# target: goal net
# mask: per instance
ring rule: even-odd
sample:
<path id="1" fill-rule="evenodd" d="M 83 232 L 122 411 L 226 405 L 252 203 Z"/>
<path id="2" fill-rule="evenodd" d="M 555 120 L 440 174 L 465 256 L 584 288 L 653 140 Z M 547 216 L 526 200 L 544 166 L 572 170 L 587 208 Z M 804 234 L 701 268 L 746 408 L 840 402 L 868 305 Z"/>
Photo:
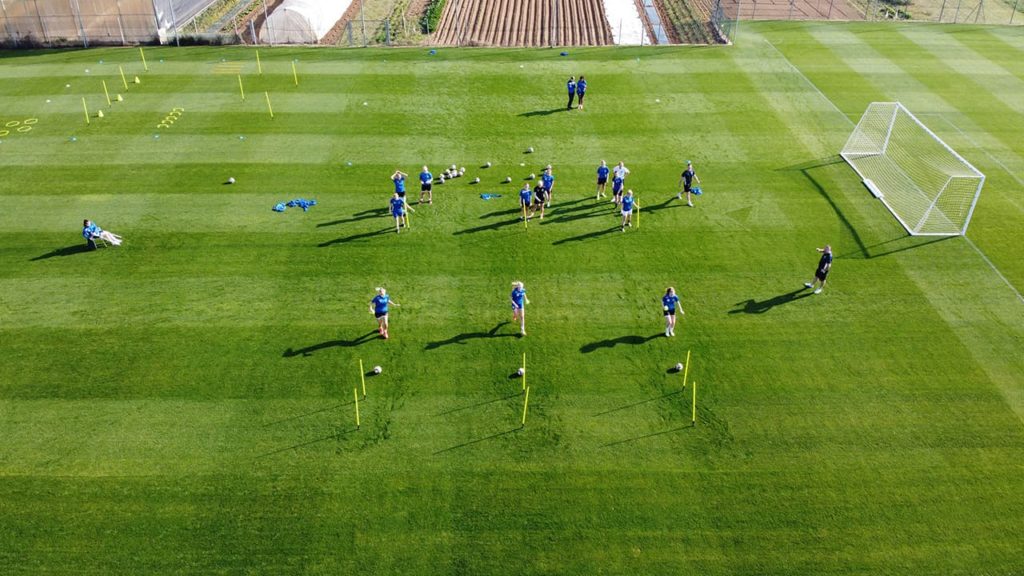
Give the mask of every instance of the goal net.
<path id="1" fill-rule="evenodd" d="M 840 154 L 862 178 L 866 187 L 885 204 L 888 209 L 911 235 L 964 235 L 986 177 L 940 139 L 899 102 L 875 102 L 870 104 Z"/>

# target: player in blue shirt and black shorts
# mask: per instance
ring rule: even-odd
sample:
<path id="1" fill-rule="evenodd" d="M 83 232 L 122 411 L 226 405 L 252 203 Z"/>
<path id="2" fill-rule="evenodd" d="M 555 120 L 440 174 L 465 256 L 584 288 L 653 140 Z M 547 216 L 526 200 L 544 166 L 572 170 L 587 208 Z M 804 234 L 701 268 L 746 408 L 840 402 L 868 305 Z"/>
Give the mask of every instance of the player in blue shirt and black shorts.
<path id="1" fill-rule="evenodd" d="M 679 302 L 679 298 L 675 292 L 674 287 L 668 287 L 662 299 L 663 314 L 666 322 L 665 333 L 665 337 L 675 336 L 674 329 L 676 322 L 676 312 Z M 679 314 L 685 314 L 681 307 L 679 307 Z"/>
<path id="2" fill-rule="evenodd" d="M 525 305 L 529 303 L 523 283 L 520 281 L 515 281 L 511 284 L 513 288 L 510 297 L 513 314 L 513 322 L 519 321 L 520 325 L 520 336 L 526 336 L 525 325 Z"/>
<path id="3" fill-rule="evenodd" d="M 607 166 L 606 162 L 603 159 L 597 169 L 597 180 L 596 199 L 598 200 L 605 197 L 605 190 L 610 170 Z"/>
<path id="4" fill-rule="evenodd" d="M 519 192 L 519 198 L 522 214 L 521 219 L 526 218 L 526 211 L 531 207 L 532 201 L 532 193 L 529 182 L 527 182 Z"/>
<path id="5" fill-rule="evenodd" d="M 389 202 L 389 211 L 391 216 L 395 218 L 396 226 L 396 233 L 400 233 L 400 229 L 403 225 L 408 226 L 406 210 L 411 208 L 407 206 L 405 199 L 395 192 Z"/>
<path id="6" fill-rule="evenodd" d="M 394 184 L 395 193 L 404 199 L 406 194 L 405 185 L 405 180 L 408 175 L 404 173 L 399 170 L 397 170 L 391 177 Z"/>
<path id="7" fill-rule="evenodd" d="M 421 191 L 419 199 L 419 203 L 422 203 L 425 193 L 427 196 L 428 204 L 432 204 L 432 187 L 433 177 L 427 166 L 423 166 L 419 177 L 421 184 Z"/>
<path id="8" fill-rule="evenodd" d="M 576 85 L 575 78 L 572 75 L 567 82 L 568 98 L 567 110 L 571 110 L 572 108 L 576 90 Z"/>
<path id="9" fill-rule="evenodd" d="M 635 202 L 632 190 L 627 190 L 626 194 L 622 197 L 621 208 L 621 213 L 623 217 L 621 230 L 624 232 L 626 227 L 631 225 L 631 218 L 634 207 L 634 202 Z"/>
<path id="10" fill-rule="evenodd" d="M 388 314 L 389 304 L 393 304 L 396 306 L 401 306 L 395 301 L 391 300 L 382 286 L 376 289 L 376 295 L 370 300 L 370 311 L 375 317 L 378 323 L 378 332 L 385 339 L 389 339 L 389 327 Z"/>
<path id="11" fill-rule="evenodd" d="M 582 74 L 576 84 L 576 90 L 578 106 L 576 107 L 580 110 L 584 109 L 583 108 L 583 102 L 587 87 L 587 82 Z"/>
<path id="12" fill-rule="evenodd" d="M 812 292 L 815 294 L 820 294 L 824 288 L 830 269 L 833 258 L 831 246 L 827 244 L 824 248 L 815 249 L 822 254 L 815 272 L 815 279 L 804 284 L 806 288 L 813 288 L 816 282 L 820 282 L 820 286 Z"/>
<path id="13" fill-rule="evenodd" d="M 552 191 L 555 178 L 553 175 L 551 165 L 547 165 L 541 177 L 542 182 L 546 192 L 546 205 L 550 207 L 552 196 Z"/>

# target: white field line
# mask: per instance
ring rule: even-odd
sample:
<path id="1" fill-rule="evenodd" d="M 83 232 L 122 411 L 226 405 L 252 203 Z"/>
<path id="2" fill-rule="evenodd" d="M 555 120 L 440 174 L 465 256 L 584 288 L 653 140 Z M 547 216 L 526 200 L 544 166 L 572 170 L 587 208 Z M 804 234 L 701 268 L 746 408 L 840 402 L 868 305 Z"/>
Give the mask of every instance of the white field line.
<path id="1" fill-rule="evenodd" d="M 845 118 L 852 127 L 857 125 L 840 109 L 804 74 L 775 46 L 766 38 L 762 37 L 763 41 L 770 46 L 789 67 L 809 86 L 836 110 L 840 114 Z M 965 236 L 963 236 L 964 240 L 976 251 L 983 260 L 1017 297 L 1020 302 L 1024 304 L 1024 297 L 1021 293 L 1001 272 L 983 252 L 972 242 Z M 1009 172 L 1003 164 L 994 158 L 992 159 L 1005 170 Z M 1014 176 L 1018 183 L 1022 183 L 1020 179 Z M 963 134 L 955 125 L 953 126 Z"/>

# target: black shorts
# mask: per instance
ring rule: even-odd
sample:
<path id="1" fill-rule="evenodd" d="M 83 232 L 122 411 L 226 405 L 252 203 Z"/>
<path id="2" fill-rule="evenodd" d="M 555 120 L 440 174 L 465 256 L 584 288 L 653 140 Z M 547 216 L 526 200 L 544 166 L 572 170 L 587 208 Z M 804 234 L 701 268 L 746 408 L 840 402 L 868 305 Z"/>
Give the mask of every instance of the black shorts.
<path id="1" fill-rule="evenodd" d="M 599 185 L 603 185 L 606 184 L 607 180 L 607 177 L 601 178 L 600 176 L 597 180 L 597 184 Z"/>
<path id="2" fill-rule="evenodd" d="M 582 104 L 584 99 L 585 93 L 578 93 L 577 96 L 577 102 L 580 104 Z"/>
<path id="3" fill-rule="evenodd" d="M 421 191 L 425 192 L 433 190 L 432 189 L 432 183 L 427 182 L 429 183 L 422 183 L 421 186 Z"/>
<path id="4" fill-rule="evenodd" d="M 401 198 L 405 198 L 406 194 L 406 192 L 404 191 L 397 191 L 396 194 Z"/>
<path id="5" fill-rule="evenodd" d="M 668 310 L 664 310 L 663 313 L 664 316 L 672 316 L 676 314 L 676 310 L 674 309 L 670 309 Z"/>
<path id="6" fill-rule="evenodd" d="M 380 318 L 385 317 L 389 314 L 387 312 L 383 312 L 381 313 L 375 312 L 375 318 L 379 319 Z"/>
<path id="7" fill-rule="evenodd" d="M 684 183 L 684 192 L 689 193 L 693 190 L 692 189 L 691 184 L 687 183 Z"/>
<path id="8" fill-rule="evenodd" d="M 541 200 L 539 199 L 534 201 L 533 206 L 534 209 L 541 208 L 543 208 L 545 204 L 545 200 Z"/>
<path id="9" fill-rule="evenodd" d="M 816 278 L 821 281 L 824 282 L 827 278 L 828 273 L 829 271 L 828 270 L 818 269 L 815 274 Z"/>

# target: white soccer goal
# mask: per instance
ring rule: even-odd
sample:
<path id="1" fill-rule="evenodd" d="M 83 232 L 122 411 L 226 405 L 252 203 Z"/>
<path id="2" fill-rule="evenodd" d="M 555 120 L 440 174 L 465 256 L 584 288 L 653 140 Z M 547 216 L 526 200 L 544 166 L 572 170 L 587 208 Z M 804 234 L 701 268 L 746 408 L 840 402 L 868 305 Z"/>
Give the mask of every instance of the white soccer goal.
<path id="1" fill-rule="evenodd" d="M 878 197 L 911 235 L 961 235 L 965 234 L 986 177 L 945 143 L 899 102 L 875 102 L 870 104 L 840 154 L 862 178 L 866 187 Z"/>

